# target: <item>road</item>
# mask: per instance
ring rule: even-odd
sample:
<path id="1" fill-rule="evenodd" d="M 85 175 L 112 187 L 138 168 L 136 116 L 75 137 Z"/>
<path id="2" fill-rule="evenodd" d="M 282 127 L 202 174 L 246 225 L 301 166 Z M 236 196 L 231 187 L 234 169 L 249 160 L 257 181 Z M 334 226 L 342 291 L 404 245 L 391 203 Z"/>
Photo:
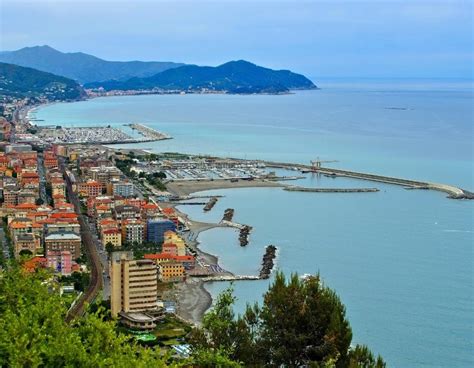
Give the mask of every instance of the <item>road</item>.
<path id="1" fill-rule="evenodd" d="M 50 204 L 49 199 L 46 192 L 46 182 L 44 166 L 43 157 L 42 153 L 38 154 L 38 172 L 40 179 L 40 184 L 39 191 L 40 197 L 44 202 L 44 204 Z"/>
<path id="2" fill-rule="evenodd" d="M 89 225 L 91 229 L 91 234 L 95 244 L 102 267 L 102 282 L 103 288 L 102 292 L 104 301 L 110 299 L 110 289 L 109 266 L 109 261 L 108 254 L 105 247 L 99 239 L 97 230 L 93 219 L 89 219 Z"/>
<path id="3" fill-rule="evenodd" d="M 81 315 L 85 312 L 85 305 L 93 302 L 102 288 L 102 266 L 94 239 L 86 216 L 81 214 L 81 207 L 79 199 L 76 194 L 72 191 L 72 186 L 68 176 L 66 175 L 64 163 L 61 159 L 60 164 L 61 170 L 66 178 L 67 192 L 68 199 L 75 206 L 75 211 L 78 215 L 78 220 L 80 225 L 82 242 L 84 246 L 85 253 L 91 268 L 91 278 L 90 283 L 76 304 L 69 311 L 65 321 L 69 322 Z"/>

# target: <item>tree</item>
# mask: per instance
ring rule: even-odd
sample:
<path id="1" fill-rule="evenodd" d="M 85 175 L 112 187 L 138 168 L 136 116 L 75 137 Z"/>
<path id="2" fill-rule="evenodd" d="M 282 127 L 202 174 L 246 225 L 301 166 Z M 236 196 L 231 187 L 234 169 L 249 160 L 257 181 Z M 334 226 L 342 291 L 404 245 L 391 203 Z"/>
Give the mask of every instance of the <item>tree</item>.
<path id="1" fill-rule="evenodd" d="M 116 332 L 115 322 L 103 320 L 100 311 L 81 317 L 69 326 L 65 321 L 66 306 L 52 286 L 51 275 L 43 271 L 31 274 L 23 272 L 19 267 L 11 267 L 3 272 L 0 283 L 0 361 L 2 366 L 15 367 L 109 367 L 113 366 L 126 367 L 176 367 L 177 363 L 167 363 L 169 356 L 161 354 L 159 350 L 142 347 L 130 340 L 128 336 Z"/>
<path id="2" fill-rule="evenodd" d="M 36 205 L 40 206 L 44 204 L 44 200 L 41 198 L 37 198 L 35 202 Z"/>
<path id="3" fill-rule="evenodd" d="M 111 242 L 107 242 L 106 247 L 105 245 L 106 251 L 109 253 L 107 254 L 111 254 L 115 249 L 115 247 Z"/>
<path id="4" fill-rule="evenodd" d="M 319 275 L 302 280 L 295 274 L 287 280 L 282 273 L 277 273 L 274 281 L 264 296 L 263 307 L 258 305 L 248 306 L 244 315 L 235 319 L 232 307 L 235 299 L 230 288 L 221 294 L 212 310 L 204 317 L 202 327 L 193 331 L 192 342 L 195 351 L 208 350 L 228 353 L 230 360 L 242 362 L 244 366 L 253 367 L 267 366 L 274 367 L 297 367 L 301 366 L 322 367 L 348 367 L 383 368 L 385 364 L 380 356 L 376 359 L 367 347 L 357 346 L 354 350 L 350 349 L 352 334 L 350 325 L 345 316 L 345 308 L 335 292 L 322 284 Z"/>

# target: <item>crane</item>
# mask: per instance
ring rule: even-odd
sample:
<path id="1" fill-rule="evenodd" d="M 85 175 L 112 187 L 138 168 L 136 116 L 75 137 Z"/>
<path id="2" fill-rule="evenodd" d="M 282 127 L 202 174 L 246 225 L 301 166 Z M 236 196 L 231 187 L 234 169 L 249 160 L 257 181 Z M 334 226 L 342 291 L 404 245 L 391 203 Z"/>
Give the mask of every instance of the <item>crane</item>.
<path id="1" fill-rule="evenodd" d="M 316 160 L 311 160 L 312 167 L 314 171 L 315 171 L 321 168 L 321 164 L 324 163 L 340 162 L 337 160 L 320 160 L 318 156 Z"/>

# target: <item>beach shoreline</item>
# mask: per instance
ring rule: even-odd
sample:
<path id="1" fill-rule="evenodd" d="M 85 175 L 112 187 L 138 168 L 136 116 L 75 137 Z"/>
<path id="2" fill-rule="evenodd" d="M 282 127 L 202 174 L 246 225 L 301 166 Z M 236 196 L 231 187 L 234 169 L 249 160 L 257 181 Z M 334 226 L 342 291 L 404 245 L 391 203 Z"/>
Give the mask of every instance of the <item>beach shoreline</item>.
<path id="1" fill-rule="evenodd" d="M 205 283 L 210 281 L 204 281 L 196 277 L 188 277 L 185 282 L 176 285 L 175 293 L 177 305 L 177 314 L 185 320 L 195 325 L 200 325 L 203 317 L 207 310 L 212 306 L 213 300 L 212 296 L 205 288 Z M 193 193 L 210 190 L 246 188 L 253 187 L 284 187 L 284 184 L 272 181 L 259 179 L 259 180 L 231 182 L 230 180 L 214 180 L 171 182 L 167 183 L 167 188 L 170 193 L 179 196 L 187 196 Z M 186 213 L 175 208 L 180 203 L 167 203 L 168 207 L 173 207 L 180 217 L 184 219 L 190 231 L 195 237 L 185 239 L 188 247 L 194 251 L 208 264 L 213 264 L 218 265 L 218 256 L 202 251 L 199 246 L 200 242 L 197 240 L 201 232 L 220 227 L 229 227 L 219 223 L 205 223 L 192 220 Z M 231 271 L 227 270 L 221 275 L 234 275 Z"/>

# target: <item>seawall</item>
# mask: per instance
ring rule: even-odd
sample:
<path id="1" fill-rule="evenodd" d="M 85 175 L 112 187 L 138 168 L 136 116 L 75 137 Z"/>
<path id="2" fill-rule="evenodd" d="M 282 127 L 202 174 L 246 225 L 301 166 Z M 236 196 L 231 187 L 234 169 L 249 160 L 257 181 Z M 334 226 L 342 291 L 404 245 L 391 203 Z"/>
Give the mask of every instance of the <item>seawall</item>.
<path id="1" fill-rule="evenodd" d="M 455 186 L 438 183 L 425 182 L 407 179 L 386 176 L 368 173 L 357 172 L 353 171 L 323 167 L 315 168 L 309 165 L 308 165 L 274 162 L 268 161 L 262 161 L 269 167 L 292 169 L 297 168 L 304 172 L 312 172 L 330 175 L 335 177 L 339 176 L 384 183 L 403 186 L 412 189 L 426 189 L 440 191 L 448 194 L 448 198 L 455 199 L 474 199 L 474 193 Z"/>

